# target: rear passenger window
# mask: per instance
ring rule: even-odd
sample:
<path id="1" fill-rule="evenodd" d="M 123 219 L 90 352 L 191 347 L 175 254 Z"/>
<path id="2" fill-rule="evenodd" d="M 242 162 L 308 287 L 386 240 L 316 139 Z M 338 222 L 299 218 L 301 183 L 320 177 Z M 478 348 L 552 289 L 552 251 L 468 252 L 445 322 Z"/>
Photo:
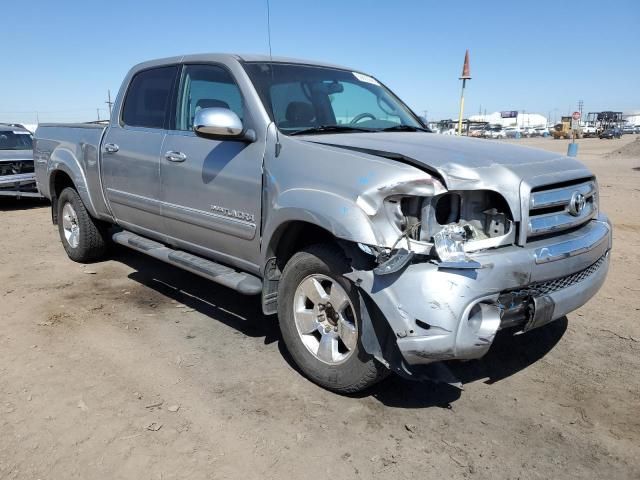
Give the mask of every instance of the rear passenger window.
<path id="1" fill-rule="evenodd" d="M 122 118 L 124 125 L 163 129 L 171 92 L 178 68 L 177 66 L 169 66 L 142 71 L 134 76 L 130 84 L 125 100 Z"/>

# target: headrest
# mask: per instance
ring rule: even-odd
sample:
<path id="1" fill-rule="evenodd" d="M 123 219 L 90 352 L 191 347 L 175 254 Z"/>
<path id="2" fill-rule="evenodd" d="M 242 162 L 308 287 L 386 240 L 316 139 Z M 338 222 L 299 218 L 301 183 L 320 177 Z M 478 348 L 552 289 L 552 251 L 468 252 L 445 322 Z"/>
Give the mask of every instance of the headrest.
<path id="1" fill-rule="evenodd" d="M 200 99 L 196 104 L 196 109 L 211 108 L 222 108 L 229 109 L 229 104 L 221 100 L 215 99 Z"/>
<path id="2" fill-rule="evenodd" d="M 293 101 L 288 104 L 286 111 L 286 120 L 294 124 L 303 124 L 310 123 L 315 116 L 315 112 L 313 107 L 310 103 L 297 101 Z"/>

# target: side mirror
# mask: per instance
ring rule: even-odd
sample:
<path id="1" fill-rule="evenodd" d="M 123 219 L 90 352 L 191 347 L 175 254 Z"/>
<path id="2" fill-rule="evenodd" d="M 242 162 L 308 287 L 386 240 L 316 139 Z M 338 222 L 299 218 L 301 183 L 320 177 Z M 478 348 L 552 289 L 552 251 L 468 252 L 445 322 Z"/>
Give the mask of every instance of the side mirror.
<path id="1" fill-rule="evenodd" d="M 222 140 L 230 140 L 234 139 L 254 141 L 255 136 L 252 130 L 245 132 L 242 122 L 236 113 L 226 108 L 203 108 L 195 114 L 193 129 L 196 134 L 204 137 Z"/>

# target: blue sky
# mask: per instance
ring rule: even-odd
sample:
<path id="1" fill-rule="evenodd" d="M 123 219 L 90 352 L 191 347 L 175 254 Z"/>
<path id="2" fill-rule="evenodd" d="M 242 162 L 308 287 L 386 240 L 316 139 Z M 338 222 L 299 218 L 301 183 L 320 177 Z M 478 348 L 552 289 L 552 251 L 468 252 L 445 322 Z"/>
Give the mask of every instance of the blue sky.
<path id="1" fill-rule="evenodd" d="M 456 117 L 460 87 L 458 79 L 466 47 L 470 49 L 473 80 L 468 83 L 465 112 L 513 110 L 559 115 L 575 109 L 579 99 L 583 99 L 585 111 L 611 110 L 640 110 L 640 1 L 605 2 L 586 0 L 566 2 L 463 1 L 458 2 L 333 0 L 313 1 L 271 0 L 272 45 L 274 54 L 321 60 L 353 67 L 371 73 L 385 83 L 421 115 L 427 109 L 429 118 Z M 74 121 L 95 120 L 97 107 L 103 119 L 107 114 L 105 102 L 108 88 L 114 97 L 124 74 L 135 63 L 154 58 L 190 53 L 215 52 L 268 53 L 265 0 L 224 1 L 114 0 L 33 0 L 3 2 L 0 19 L 3 41 L 0 83 L 0 121 L 35 122 L 37 110 L 40 121 Z"/>

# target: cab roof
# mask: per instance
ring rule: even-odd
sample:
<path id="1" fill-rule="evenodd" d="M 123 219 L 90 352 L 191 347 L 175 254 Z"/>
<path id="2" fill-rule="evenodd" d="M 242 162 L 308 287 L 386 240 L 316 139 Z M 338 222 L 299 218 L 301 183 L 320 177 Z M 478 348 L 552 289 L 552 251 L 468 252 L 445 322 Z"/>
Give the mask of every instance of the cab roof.
<path id="1" fill-rule="evenodd" d="M 23 131 L 31 133 L 24 126 L 20 124 L 4 123 L 0 123 L 0 131 Z"/>
<path id="2" fill-rule="evenodd" d="M 155 66 L 177 63 L 196 62 L 221 62 L 233 60 L 241 62 L 266 62 L 296 64 L 326 67 L 352 71 L 360 71 L 343 66 L 310 60 L 284 57 L 254 54 L 213 53 L 203 53 L 201 54 L 195 54 L 161 58 L 148 61 L 135 65 L 132 69 L 138 70 Z"/>

